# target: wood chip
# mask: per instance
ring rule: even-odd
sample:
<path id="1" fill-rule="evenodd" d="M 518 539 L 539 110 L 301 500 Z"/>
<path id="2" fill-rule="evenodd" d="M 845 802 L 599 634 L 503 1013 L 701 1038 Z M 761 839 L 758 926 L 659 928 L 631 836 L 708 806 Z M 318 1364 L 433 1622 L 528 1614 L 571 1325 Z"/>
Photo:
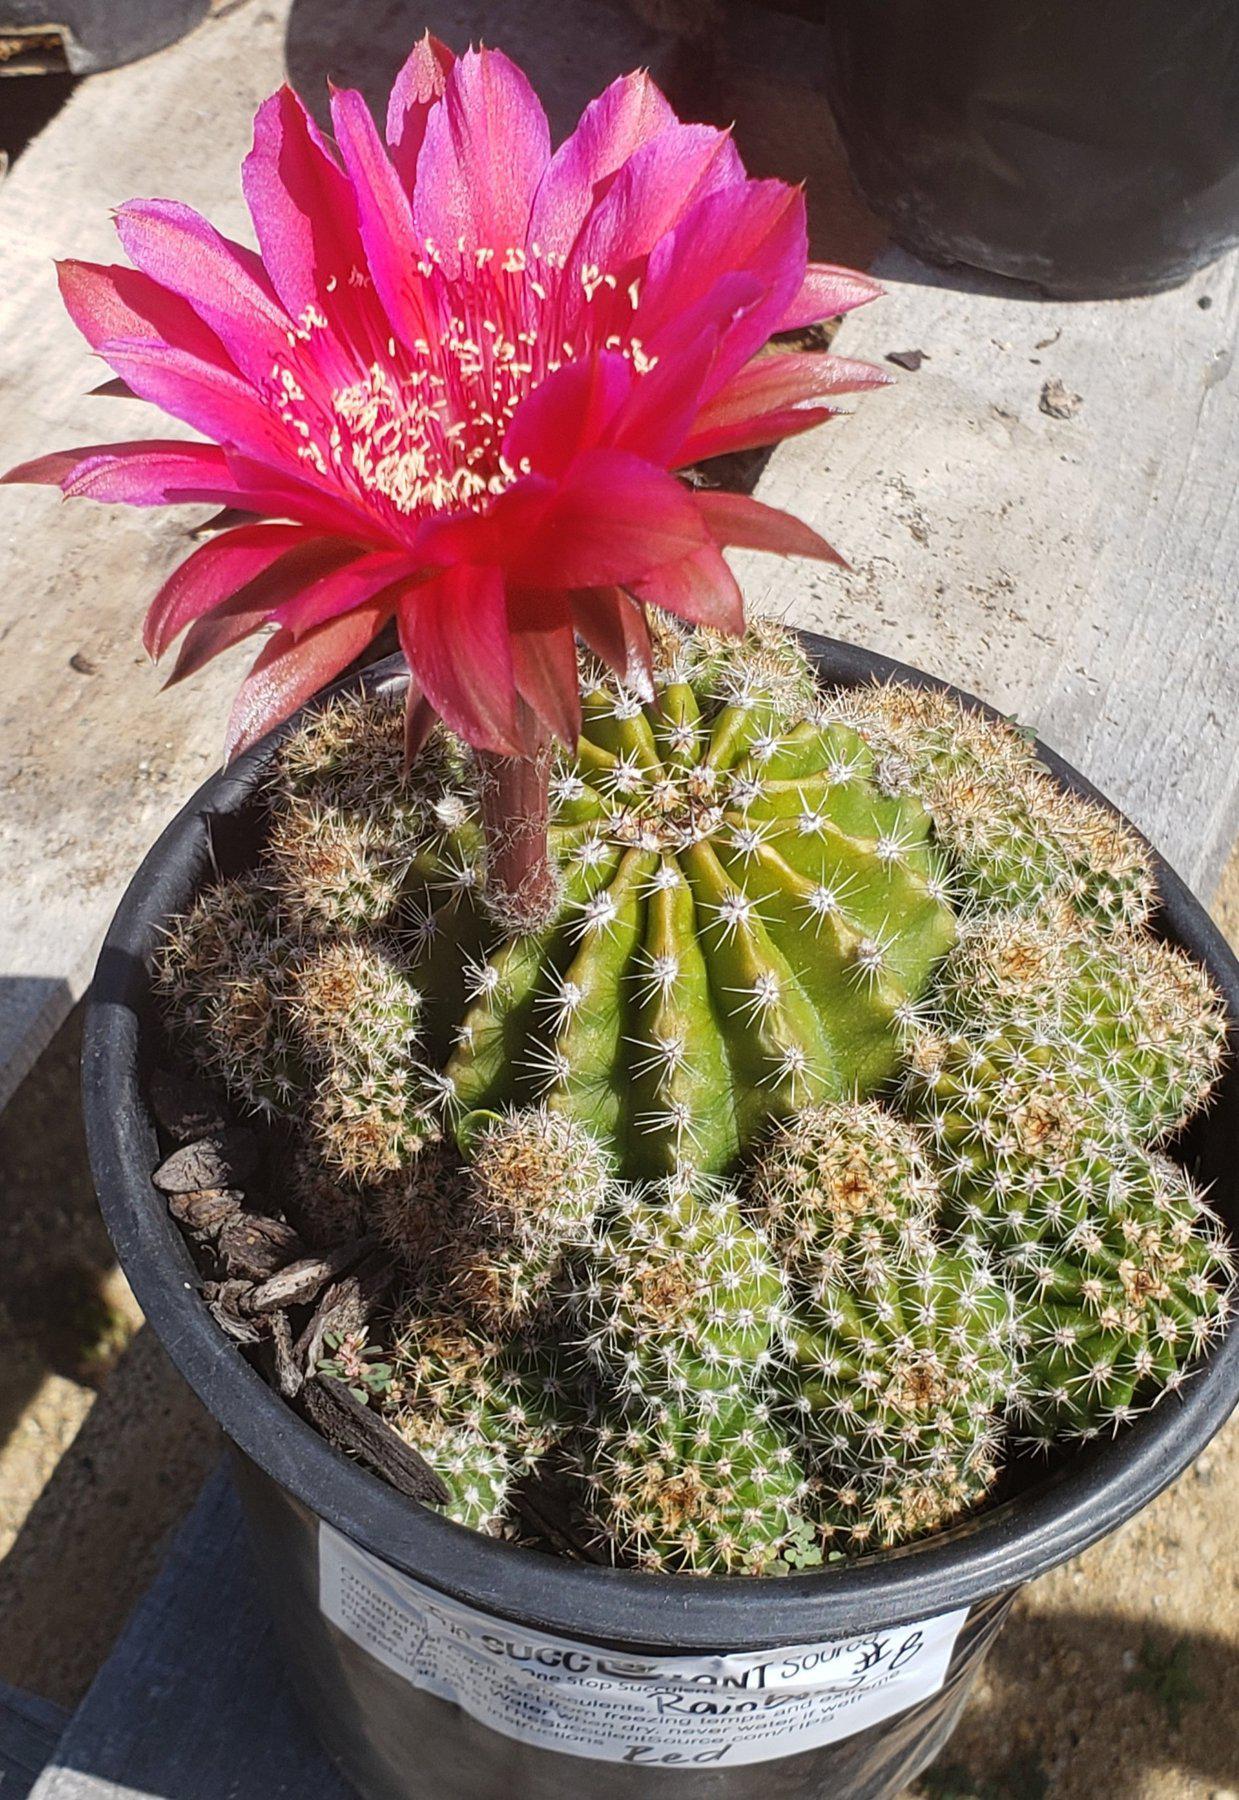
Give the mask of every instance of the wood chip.
<path id="1" fill-rule="evenodd" d="M 349 1245 L 342 1246 L 325 1257 L 308 1257 L 292 1263 L 252 1289 L 245 1303 L 245 1310 L 252 1314 L 264 1314 L 312 1302 L 326 1283 L 340 1275 L 373 1247 L 372 1239 L 360 1239 Z"/>
<path id="2" fill-rule="evenodd" d="M 168 1207 L 173 1218 L 186 1230 L 202 1237 L 213 1238 L 223 1229 L 241 1216 L 245 1196 L 241 1190 L 224 1188 L 200 1190 L 182 1194 L 169 1194 Z"/>
<path id="3" fill-rule="evenodd" d="M 884 359 L 888 362 L 910 372 L 918 372 L 925 361 L 929 360 L 929 353 L 919 349 L 911 349 L 902 351 L 887 352 Z"/>
<path id="4" fill-rule="evenodd" d="M 451 1496 L 439 1475 L 380 1416 L 356 1398 L 346 1385 L 333 1378 L 319 1375 L 305 1385 L 300 1398 L 308 1418 L 335 1448 L 355 1457 L 405 1495 L 425 1503 L 444 1504 Z"/>
<path id="5" fill-rule="evenodd" d="M 224 1226 L 219 1237 L 219 1252 L 227 1276 L 263 1283 L 289 1265 L 306 1259 L 306 1246 L 294 1229 L 282 1221 L 251 1212 L 239 1214 Z"/>
<path id="6" fill-rule="evenodd" d="M 300 1391 L 303 1384 L 302 1368 L 296 1357 L 293 1344 L 291 1324 L 286 1313 L 276 1313 L 271 1316 L 271 1336 L 276 1384 L 279 1391 L 286 1399 L 293 1399 Z"/>
<path id="7" fill-rule="evenodd" d="M 256 1133 L 245 1127 L 234 1126 L 207 1135 L 174 1151 L 152 1175 L 153 1184 L 165 1193 L 184 1193 L 209 1189 L 244 1187 L 259 1167 L 260 1143 Z"/>
<path id="8" fill-rule="evenodd" d="M 265 1334 L 265 1322 L 247 1316 L 243 1309 L 243 1303 L 252 1290 L 252 1284 L 239 1280 L 204 1283 L 202 1290 L 203 1297 L 212 1316 L 223 1331 L 237 1343 L 251 1345 L 259 1342 Z"/>

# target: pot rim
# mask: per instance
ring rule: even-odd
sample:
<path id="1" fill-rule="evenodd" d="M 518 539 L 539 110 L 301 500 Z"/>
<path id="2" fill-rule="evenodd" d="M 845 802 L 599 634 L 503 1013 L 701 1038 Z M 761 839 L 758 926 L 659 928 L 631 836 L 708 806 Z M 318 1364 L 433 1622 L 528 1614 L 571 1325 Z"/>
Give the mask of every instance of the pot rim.
<path id="1" fill-rule="evenodd" d="M 1177 1397 L 1169 1395 L 1111 1439 L 1087 1443 L 1043 1481 L 942 1536 L 850 1564 L 776 1577 L 663 1575 L 568 1561 L 467 1530 L 401 1494 L 332 1448 L 247 1362 L 209 1315 L 185 1240 L 149 1177 L 158 1160 L 157 1138 L 142 1087 L 142 1028 L 151 1006 L 147 965 L 162 921 L 183 906 L 210 863 L 208 815 L 228 814 L 247 798 L 287 724 L 203 785 L 165 829 L 134 875 L 107 933 L 86 1007 L 82 1104 L 99 1203 L 118 1257 L 145 1315 L 176 1367 L 239 1450 L 305 1505 L 376 1557 L 459 1600 L 519 1623 L 590 1642 L 650 1651 L 729 1651 L 844 1637 L 969 1606 L 1035 1578 L 1118 1527 L 1172 1482 L 1221 1427 L 1239 1396 L 1239 1329 L 1233 1329 L 1207 1354 Z M 1166 932 L 1205 965 L 1224 998 L 1233 1028 L 1239 1025 L 1239 962 L 1186 884 L 1153 852 Z M 972 709 L 999 716 L 970 694 L 887 657 L 811 633 L 801 634 L 824 682 L 834 687 L 894 679 L 949 692 Z M 393 657 L 330 687 L 391 689 L 408 678 L 402 658 Z M 1040 742 L 1037 754 L 1061 782 L 1108 807 L 1104 795 Z"/>

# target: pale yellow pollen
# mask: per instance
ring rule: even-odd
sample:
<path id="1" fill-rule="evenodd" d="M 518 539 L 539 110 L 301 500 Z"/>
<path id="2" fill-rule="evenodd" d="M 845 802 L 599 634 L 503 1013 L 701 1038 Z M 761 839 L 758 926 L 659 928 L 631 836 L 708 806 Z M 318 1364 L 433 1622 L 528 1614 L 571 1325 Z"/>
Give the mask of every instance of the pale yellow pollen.
<path id="1" fill-rule="evenodd" d="M 539 328 L 549 291 L 537 275 L 564 268 L 566 257 L 534 247 L 478 247 L 469 258 L 460 239 L 449 266 L 428 239 L 417 267 L 428 285 L 430 331 L 406 348 L 389 335 L 379 356 L 329 388 L 323 377 L 349 354 L 347 336 L 338 341 L 320 368 L 300 357 L 299 345 L 331 323 L 317 306 L 306 307 L 288 336 L 293 367 L 273 363 L 271 399 L 297 442 L 297 455 L 325 475 L 328 460 L 362 492 L 407 516 L 486 505 L 532 469 L 527 455 L 514 462 L 503 453 L 504 434 L 523 400 L 540 382 L 596 343 L 623 355 L 641 375 L 656 365 L 637 337 L 585 327 L 579 336 L 548 343 Z M 590 264 L 579 275 L 587 305 L 601 292 L 619 292 L 616 278 Z M 369 284 L 368 274 L 353 267 L 345 278 L 350 285 Z M 633 310 L 639 302 L 639 283 L 633 280 L 624 291 Z M 325 293 L 337 291 L 337 276 L 325 282 Z"/>

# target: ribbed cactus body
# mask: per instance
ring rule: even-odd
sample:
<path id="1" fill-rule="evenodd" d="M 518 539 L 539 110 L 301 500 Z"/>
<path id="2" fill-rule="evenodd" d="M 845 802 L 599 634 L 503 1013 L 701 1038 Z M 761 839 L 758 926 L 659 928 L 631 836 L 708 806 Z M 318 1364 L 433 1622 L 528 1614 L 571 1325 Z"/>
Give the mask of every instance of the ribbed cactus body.
<path id="1" fill-rule="evenodd" d="M 494 1530 L 502 1523 L 513 1483 L 532 1468 L 566 1429 L 571 1414 L 568 1399 L 553 1376 L 553 1360 L 532 1341 L 489 1337 L 456 1314 L 433 1311 L 433 1301 L 422 1292 L 391 1326 L 391 1362 L 397 1382 L 387 1410 L 393 1426 L 441 1476 L 451 1495 L 447 1515 L 478 1529 Z"/>
<path id="2" fill-rule="evenodd" d="M 442 730 L 405 772 L 401 707 L 384 697 L 335 699 L 287 736 L 266 781 L 267 839 L 253 870 L 210 888 L 170 931 L 156 969 L 169 1020 L 201 1067 L 246 1106 L 279 1119 L 290 1217 L 315 1245 L 373 1232 L 399 1267 L 383 1349 L 393 1377 L 377 1402 L 449 1485 L 451 1517 L 484 1530 L 509 1529 L 543 1473 L 564 1474 L 615 1555 L 644 1567 L 724 1574 L 800 1565 L 822 1542 L 852 1552 L 900 1544 L 947 1526 L 991 1492 L 1008 1427 L 1040 1444 L 1110 1430 L 1178 1385 L 1227 1318 L 1233 1262 L 1220 1228 L 1185 1174 L 1155 1152 L 1205 1101 L 1223 1060 L 1226 1014 L 1203 971 L 1147 929 L 1154 892 L 1147 849 L 1108 812 L 1057 787 L 1022 734 L 927 690 L 890 686 L 823 696 L 793 640 L 764 628 L 737 645 L 707 636 L 661 641 L 655 698 L 646 702 L 602 676 L 587 683 L 582 738 L 552 768 L 549 840 L 559 905 L 537 930 L 486 884 L 477 769 Z"/>
<path id="3" fill-rule="evenodd" d="M 807 1464 L 821 1474 L 829 1496 L 827 1524 L 862 1543 L 881 1515 L 911 1535 L 940 1523 L 985 1495 L 996 1474 L 1002 1412 L 1017 1385 L 1012 1295 L 993 1275 L 984 1254 L 965 1244 L 949 1250 L 934 1242 L 942 1196 L 923 1141 L 912 1126 L 873 1102 L 813 1108 L 778 1127 L 755 1161 L 749 1194 L 786 1267 L 791 1304 L 784 1338 L 786 1362 L 775 1378 L 784 1417 L 795 1432 Z"/>
<path id="4" fill-rule="evenodd" d="M 792 1278 L 813 1291 L 823 1279 L 830 1280 L 842 1263 L 871 1255 L 880 1257 L 895 1249 L 916 1250 L 927 1248 L 942 1198 L 922 1140 L 907 1123 L 876 1102 L 841 1102 L 802 1110 L 776 1128 L 755 1159 L 750 1188 L 752 1205 Z"/>
<path id="5" fill-rule="evenodd" d="M 920 803 L 883 794 L 873 779 L 873 755 L 848 727 L 786 718 L 741 661 L 710 685 L 700 675 L 669 680 L 649 707 L 608 688 L 586 696 L 583 740 L 554 777 L 551 839 L 564 882 L 561 914 L 545 932 L 512 940 L 470 970 L 471 995 L 446 1072 L 455 1104 L 467 1108 L 538 1097 L 616 1145 L 624 1174 L 641 1177 L 687 1163 L 707 1173 L 728 1169 L 770 1118 L 811 1100 L 870 1090 L 892 1073 L 898 1057 L 897 1015 L 922 993 L 954 930 Z"/>
<path id="6" fill-rule="evenodd" d="M 682 1176 L 623 1190 L 594 1251 L 576 1275 L 572 1295 L 580 1320 L 581 1342 L 608 1388 L 634 1413 L 654 1412 L 668 1403 L 690 1404 L 696 1395 L 743 1397 L 763 1385 L 778 1357 L 786 1310 L 783 1278 L 765 1237 L 741 1215 L 735 1195 L 710 1180 Z"/>
<path id="7" fill-rule="evenodd" d="M 160 952 L 157 980 L 175 1024 L 181 1029 L 198 1064 L 254 1111 L 296 1117 L 327 1172 L 358 1186 L 379 1181 L 408 1167 L 425 1145 L 442 1134 L 433 1094 L 416 1062 L 424 1010 L 421 990 L 409 979 L 401 953 L 390 937 L 311 936 L 289 918 L 264 885 L 229 881 L 205 891 L 173 929 Z"/>
<path id="8" fill-rule="evenodd" d="M 1001 1243 L 1022 1241 L 1043 1194 L 1070 1195 L 1123 1151 L 1128 1139 L 1122 1102 L 1096 1059 L 1064 1045 L 1051 1020 L 1044 1031 L 1007 1022 L 987 1025 L 970 1033 L 918 1029 L 911 1037 L 905 1102 L 928 1136 L 945 1195 L 947 1222 L 955 1227 L 972 1226 Z"/>
<path id="9" fill-rule="evenodd" d="M 751 1402 L 710 1397 L 695 1404 L 667 1407 L 651 1420 L 635 1421 L 623 1416 L 597 1427 L 586 1468 L 590 1503 L 607 1545 L 637 1566 L 651 1570 L 705 1574 L 759 1574 L 770 1570 L 808 1519 L 810 1487 L 792 1444 L 762 1409 Z"/>
<path id="10" fill-rule="evenodd" d="M 462 1203 L 451 1216 L 446 1215 L 435 1263 L 436 1275 L 466 1312 L 484 1328 L 500 1333 L 522 1327 L 543 1305 L 570 1252 L 589 1243 L 595 1217 L 614 1199 L 613 1162 L 597 1141 L 578 1121 L 537 1108 L 499 1116 L 474 1115 L 469 1138 L 469 1175 L 461 1190 Z"/>

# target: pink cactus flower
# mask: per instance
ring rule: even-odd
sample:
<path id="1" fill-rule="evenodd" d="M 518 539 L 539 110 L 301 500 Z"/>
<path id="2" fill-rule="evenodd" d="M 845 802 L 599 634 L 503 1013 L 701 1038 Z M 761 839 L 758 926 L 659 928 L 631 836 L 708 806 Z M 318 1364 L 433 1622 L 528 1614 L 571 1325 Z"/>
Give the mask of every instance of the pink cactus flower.
<path id="1" fill-rule="evenodd" d="M 74 322 L 128 390 L 194 428 L 207 442 L 145 440 L 64 451 L 17 467 L 3 479 L 57 484 L 65 495 L 138 505 L 209 502 L 257 516 L 207 540 L 167 580 L 146 618 L 146 646 L 158 658 L 184 632 L 173 681 L 250 634 L 274 626 L 239 693 L 229 728 L 230 754 L 256 739 L 350 663 L 393 618 L 413 676 L 408 714 L 412 747 L 437 715 L 478 749 L 503 756 L 532 754 L 551 734 L 574 742 L 579 722 L 576 638 L 639 688 L 649 677 L 646 605 L 732 632 L 742 627 L 742 601 L 721 549 L 733 545 L 840 560 L 815 531 L 753 499 L 688 486 L 673 472 L 719 452 L 772 443 L 832 415 L 819 400 L 882 383 L 881 372 L 833 355 L 761 353 L 773 333 L 841 313 L 879 292 L 864 275 L 808 262 L 803 195 L 783 182 L 749 180 L 727 132 L 681 122 L 645 73 L 615 80 L 553 153 L 545 114 L 523 73 L 498 51 L 453 55 L 427 36 L 414 50 L 391 91 L 384 144 L 358 91 L 332 92 L 333 143 L 287 86 L 260 107 L 242 179 L 259 251 L 229 240 L 184 204 L 136 199 L 119 208 L 116 229 L 133 267 L 62 262 L 60 287 Z"/>

